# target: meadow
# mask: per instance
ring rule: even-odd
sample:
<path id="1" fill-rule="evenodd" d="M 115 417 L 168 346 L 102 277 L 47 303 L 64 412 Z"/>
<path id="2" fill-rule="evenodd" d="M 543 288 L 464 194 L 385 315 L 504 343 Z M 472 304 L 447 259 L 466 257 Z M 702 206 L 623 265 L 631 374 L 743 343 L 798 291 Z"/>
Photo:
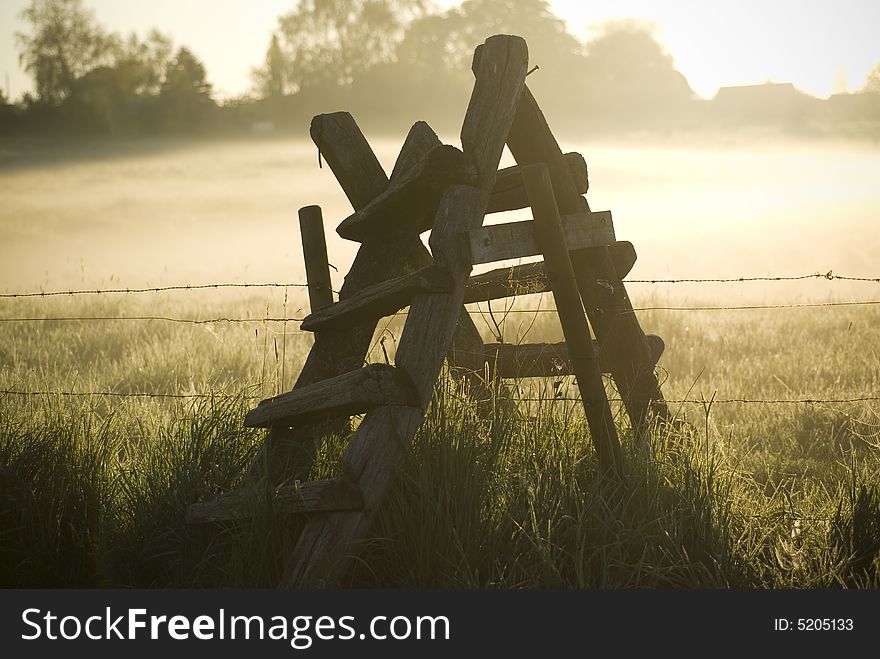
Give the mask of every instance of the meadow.
<path id="1" fill-rule="evenodd" d="M 875 587 L 880 585 L 880 402 L 740 402 L 880 398 L 880 305 L 694 311 L 685 308 L 880 299 L 877 283 L 812 279 L 803 281 L 714 284 L 629 284 L 632 300 L 640 312 L 643 328 L 664 338 L 667 347 L 658 367 L 665 395 L 683 423 L 657 434 L 650 444 L 634 439 L 618 413 L 627 456 L 623 483 L 600 479 L 571 379 L 524 381 L 520 414 L 480 410 L 452 378 L 442 377 L 429 413 L 349 583 L 356 586 L 421 587 Z M 186 527 L 186 506 L 236 487 L 263 434 L 241 426 L 250 405 L 291 387 L 312 341 L 292 320 L 308 311 L 302 288 L 293 287 L 3 299 L 0 307 L 0 475 L 0 586 L 271 586 L 277 583 L 301 522 L 256 505 L 252 521 L 240 525 Z M 12 144 L 0 153 L 2 292 L 217 282 L 302 282 L 294 210 L 310 202 L 323 205 L 328 231 L 349 212 L 328 171 L 318 169 L 314 150 L 298 141 L 264 139 L 217 143 L 54 146 Z M 633 240 L 640 257 L 630 279 L 796 275 L 827 270 L 876 277 L 877 148 L 831 143 L 682 145 L 671 141 L 647 146 L 631 142 L 584 147 L 591 170 L 591 205 L 614 210 L 619 238 Z M 560 340 L 548 297 L 519 301 L 503 325 L 505 341 Z M 381 323 L 369 361 L 392 359 L 401 318 Z M 310 478 L 332 474 L 346 439 L 340 436 L 322 446 Z M 330 239 L 336 285 L 348 267 L 353 247 Z M 472 310 L 486 339 L 497 330 L 484 305 Z M 394 140 L 375 141 L 388 170 L 394 156 Z M 199 324 L 135 318 L 240 319 Z M 52 317 L 107 318 L 112 320 L 20 320 Z M 59 396 L 57 392 L 123 394 Z"/>

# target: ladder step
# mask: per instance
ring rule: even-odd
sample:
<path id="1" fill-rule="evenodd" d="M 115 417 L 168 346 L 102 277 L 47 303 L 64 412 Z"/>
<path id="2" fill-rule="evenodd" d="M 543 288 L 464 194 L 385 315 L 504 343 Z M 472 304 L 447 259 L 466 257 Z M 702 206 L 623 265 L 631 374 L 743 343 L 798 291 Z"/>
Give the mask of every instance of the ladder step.
<path id="1" fill-rule="evenodd" d="M 519 165 L 501 169 L 497 172 L 495 185 L 490 198 L 487 213 L 495 213 L 526 208 L 530 206 L 522 178 L 521 169 Z M 572 180 L 578 193 L 583 194 L 587 192 L 589 188 L 588 173 L 586 161 L 580 153 L 572 152 L 564 155 L 566 164 L 568 165 Z"/>
<path id="2" fill-rule="evenodd" d="M 430 229 L 433 222 L 434 212 L 444 190 L 451 184 L 475 184 L 477 179 L 476 170 L 461 151 L 449 145 L 438 145 L 430 151 L 414 166 L 391 182 L 387 189 L 362 208 L 344 220 L 337 228 L 338 235 L 347 239 L 360 242 L 400 228 L 402 221 L 418 233 Z"/>
<path id="3" fill-rule="evenodd" d="M 268 427 L 283 423 L 288 426 L 312 422 L 331 416 L 349 416 L 366 412 L 376 406 L 387 405 L 419 406 L 419 399 L 410 378 L 404 371 L 382 364 L 372 364 L 360 369 L 318 382 L 263 401 L 246 415 L 244 423 L 245 427 Z"/>
<path id="4" fill-rule="evenodd" d="M 465 291 L 465 304 L 546 292 L 551 290 L 545 267 L 543 262 L 531 263 L 496 269 L 470 278 Z M 636 254 L 632 243 L 625 241 L 618 241 L 608 247 L 612 262 L 621 280 L 630 272 L 636 260 Z M 590 250 L 601 248 L 586 248 L 586 253 L 582 257 L 590 259 Z"/>
<path id="5" fill-rule="evenodd" d="M 345 478 L 334 478 L 278 487 L 268 502 L 276 513 L 287 514 L 299 514 L 303 513 L 355 511 L 363 509 L 363 498 L 358 486 Z M 237 490 L 218 497 L 212 500 L 193 504 L 188 507 L 186 517 L 186 524 L 196 524 L 242 520 L 251 516 L 260 499 L 258 494 L 245 490 Z"/>
<path id="6" fill-rule="evenodd" d="M 552 377 L 572 374 L 572 370 L 567 346 L 565 342 L 559 343 L 544 343 L 516 345 L 512 344 L 486 344 L 484 362 L 497 377 L 504 379 L 510 379 L 530 377 Z M 654 365 L 658 362 L 665 348 L 663 340 L 657 335 L 646 335 Z M 610 373 L 612 365 L 596 341 L 593 341 L 593 348 L 598 357 L 600 370 L 604 373 Z"/>
<path id="7" fill-rule="evenodd" d="M 541 251 L 535 238 L 533 221 L 523 221 L 485 226 L 469 231 L 469 239 L 472 265 L 514 259 L 538 255 Z M 615 242 L 614 228 L 610 211 L 570 214 L 561 218 L 566 245 L 569 251 L 598 246 L 609 246 Z"/>
<path id="8" fill-rule="evenodd" d="M 416 295 L 428 293 L 447 292 L 451 291 L 452 283 L 448 270 L 440 266 L 430 266 L 415 272 L 362 289 L 356 295 L 313 312 L 302 321 L 301 328 L 307 331 L 320 331 L 344 325 L 349 327 L 365 320 L 373 320 L 393 314 L 407 306 Z"/>

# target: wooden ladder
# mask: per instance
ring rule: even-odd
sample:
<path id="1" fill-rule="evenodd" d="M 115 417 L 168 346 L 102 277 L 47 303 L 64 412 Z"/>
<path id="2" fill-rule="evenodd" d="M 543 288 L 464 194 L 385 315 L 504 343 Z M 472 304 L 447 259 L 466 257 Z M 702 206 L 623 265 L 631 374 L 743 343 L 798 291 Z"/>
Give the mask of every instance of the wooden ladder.
<path id="1" fill-rule="evenodd" d="M 613 470 L 620 465 L 620 447 L 601 376 L 603 370 L 613 376 L 635 429 L 645 429 L 652 418 L 664 419 L 667 413 L 653 369 L 664 347 L 660 338 L 644 336 L 621 281 L 636 261 L 632 244 L 616 241 L 610 212 L 591 212 L 583 194 L 588 189 L 587 166 L 579 154 L 563 154 L 525 83 L 528 60 L 527 43 L 517 36 L 496 35 L 477 48 L 474 59 L 475 84 L 461 132 L 462 150 L 444 145 L 423 121 L 411 128 L 389 179 L 351 116 L 345 113 L 315 116 L 310 134 L 356 211 L 338 226 L 339 235 L 362 243 L 336 303 L 332 296 L 320 208 L 310 205 L 299 212 L 312 312 L 301 325 L 315 334 L 315 342 L 293 390 L 263 402 L 246 416 L 245 425 L 270 429 L 267 439 L 251 466 L 250 476 L 281 485 L 274 490 L 276 509 L 310 514 L 284 575 L 284 586 L 336 585 L 348 568 L 391 484 L 396 469 L 421 424 L 445 359 L 478 388 L 488 386 L 477 374 L 489 370 L 497 378 L 570 373 L 576 375 L 600 465 Z M 552 290 L 566 343 L 529 345 L 484 344 L 463 304 Z M 311 468 L 316 441 L 330 433 L 345 432 L 353 414 L 365 414 L 344 453 L 344 473 L 336 478 L 289 485 Z M 393 365 L 363 365 L 379 320 L 409 306 Z M 244 490 L 189 507 L 188 522 L 233 520 L 246 513 L 248 493 Z M 534 221 L 482 226 L 485 214 L 532 206 Z M 472 265 L 543 254 L 545 262 L 502 268 L 471 278 Z M 497 170 L 505 142 L 519 165 Z M 418 234 L 430 229 L 429 253 Z M 598 340 L 591 341 L 588 319 Z"/>

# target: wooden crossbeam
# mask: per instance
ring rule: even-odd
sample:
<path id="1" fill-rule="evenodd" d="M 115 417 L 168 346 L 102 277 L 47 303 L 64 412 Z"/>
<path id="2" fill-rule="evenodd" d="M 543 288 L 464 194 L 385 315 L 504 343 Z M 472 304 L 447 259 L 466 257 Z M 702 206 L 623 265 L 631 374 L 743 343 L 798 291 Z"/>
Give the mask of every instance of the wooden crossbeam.
<path id="1" fill-rule="evenodd" d="M 535 224 L 531 221 L 522 221 L 480 227 L 471 231 L 468 240 L 473 265 L 534 256 L 543 253 L 535 235 Z M 615 242 L 614 228 L 610 211 L 589 213 L 579 213 L 563 217 L 561 221 L 566 246 L 570 250 L 576 250 L 598 246 L 606 246 Z"/>
<path id="2" fill-rule="evenodd" d="M 550 291 L 550 285 L 543 262 L 535 262 L 496 269 L 471 277 L 468 282 L 465 294 L 465 304 L 546 292 Z M 617 274 L 620 279 L 628 275 L 636 261 L 636 255 L 633 245 L 627 241 L 619 241 L 607 247 Z M 588 248 L 571 255 L 573 261 L 579 259 L 590 259 L 590 251 L 597 248 Z"/>
<path id="3" fill-rule="evenodd" d="M 379 405 L 418 405 L 419 401 L 412 383 L 406 373 L 388 365 L 372 364 L 360 369 L 318 382 L 263 401 L 245 416 L 244 425 L 248 427 L 268 427 L 278 424 L 295 425 L 331 416 L 348 416 L 363 413 Z"/>
<path id="4" fill-rule="evenodd" d="M 528 51 L 524 39 L 500 35 L 489 38 L 483 47 L 484 53 L 476 72 L 476 81 L 461 133 L 462 150 L 477 169 L 477 187 L 456 185 L 447 189 L 441 198 L 433 224 L 430 245 L 435 261 L 448 269 L 454 283 L 451 292 L 417 296 L 413 301 L 400 341 L 396 358 L 397 367 L 408 373 L 418 392 L 423 408 L 382 406 L 368 413 L 353 436 L 344 456 L 345 473 L 355 480 L 363 494 L 365 507 L 362 512 L 316 515 L 306 524 L 294 551 L 295 560 L 286 573 L 284 583 L 289 586 L 311 586 L 335 584 L 351 562 L 356 543 L 365 536 L 390 486 L 395 468 L 407 450 L 422 420 L 444 361 L 451 347 L 471 265 L 460 250 L 460 235 L 482 223 L 494 184 L 499 161 L 525 79 L 528 61 Z"/>
<path id="5" fill-rule="evenodd" d="M 487 213 L 494 213 L 522 209 L 528 207 L 528 200 L 522 180 L 521 168 L 517 165 L 498 170 L 495 186 L 491 195 Z M 587 165 L 585 160 L 581 154 L 574 152 L 564 154 L 568 165 L 570 174 L 579 193 L 586 193 L 589 188 L 589 183 Z"/>
<path id="6" fill-rule="evenodd" d="M 358 510 L 363 509 L 363 498 L 356 485 L 343 478 L 335 478 L 279 487 L 272 492 L 266 503 L 275 514 L 294 514 L 324 512 L 334 512 Z M 235 521 L 249 518 L 254 513 L 254 506 L 262 503 L 260 496 L 253 491 L 242 489 L 228 493 L 209 501 L 196 503 L 188 508 L 186 516 L 186 524 L 198 524 Z"/>
<path id="7" fill-rule="evenodd" d="M 308 331 L 320 331 L 338 327 L 351 323 L 356 323 L 368 318 L 376 319 L 393 314 L 407 306 L 416 295 L 435 292 L 447 292 L 451 286 L 449 275 L 442 267 L 430 266 L 395 279 L 380 283 L 359 292 L 356 296 L 325 307 L 307 316 L 301 323 L 301 329 Z"/>
<path id="8" fill-rule="evenodd" d="M 460 150 L 448 145 L 438 145 L 433 148 L 418 162 L 405 173 L 401 174 L 383 193 L 374 198 L 371 202 L 348 217 L 338 226 L 337 233 L 343 238 L 361 242 L 371 237 L 380 236 L 399 227 L 394 218 L 405 215 L 412 219 L 409 228 L 421 232 L 431 228 L 433 213 L 443 191 L 451 184 L 471 184 L 475 182 L 476 172 Z"/>
<path id="9" fill-rule="evenodd" d="M 483 360 L 490 373 L 502 378 L 548 377 L 574 374 L 566 342 L 559 343 L 509 344 L 496 343 L 486 344 Z M 592 346 L 602 373 L 610 373 L 613 366 L 609 354 L 602 350 L 598 342 L 594 340 Z M 665 348 L 663 340 L 657 335 L 647 335 L 655 363 L 660 359 Z"/>

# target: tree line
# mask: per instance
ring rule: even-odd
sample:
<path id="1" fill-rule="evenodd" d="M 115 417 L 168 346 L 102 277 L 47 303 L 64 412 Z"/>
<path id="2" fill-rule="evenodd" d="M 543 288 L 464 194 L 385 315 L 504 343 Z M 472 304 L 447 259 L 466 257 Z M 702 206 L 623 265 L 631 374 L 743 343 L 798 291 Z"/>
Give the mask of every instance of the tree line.
<path id="1" fill-rule="evenodd" d="M 34 91 L 13 104 L 0 103 L 0 126 L 39 130 L 55 128 L 67 132 L 138 133 L 199 130 L 260 124 L 300 126 L 314 113 L 346 108 L 376 125 L 395 126 L 421 117 L 440 127 L 459 124 L 470 88 L 470 60 L 475 46 L 494 33 L 514 33 L 526 37 L 536 69 L 528 82 L 561 129 L 618 127 L 667 128 L 739 116 L 699 100 L 647 25 L 629 21 L 609 22 L 586 43 L 574 37 L 545 0 L 466 0 L 459 6 L 440 12 L 427 0 L 298 0 L 291 11 L 279 17 L 262 63 L 253 69 L 251 93 L 218 104 L 204 66 L 194 53 L 158 30 L 124 37 L 106 30 L 80 0 L 32 0 L 21 16 L 27 28 L 15 35 L 22 65 L 34 80 Z M 772 116 L 787 122 L 791 113 L 814 113 L 805 94 L 785 101 L 792 107 Z M 880 66 L 869 79 L 865 92 L 880 92 Z"/>

